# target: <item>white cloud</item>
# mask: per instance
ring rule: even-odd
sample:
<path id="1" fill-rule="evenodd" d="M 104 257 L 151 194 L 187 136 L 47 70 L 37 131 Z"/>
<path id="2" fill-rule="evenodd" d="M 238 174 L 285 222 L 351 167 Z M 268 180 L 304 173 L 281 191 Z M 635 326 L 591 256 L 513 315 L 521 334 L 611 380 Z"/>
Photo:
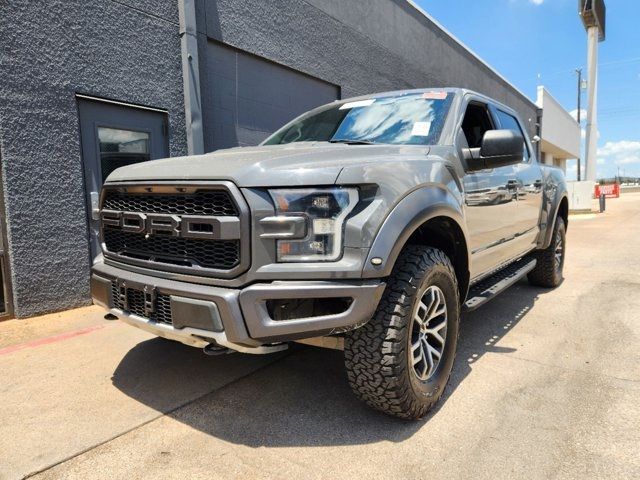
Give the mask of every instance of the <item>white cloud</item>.
<path id="1" fill-rule="evenodd" d="M 598 149 L 597 155 L 598 157 L 598 164 L 602 165 L 617 166 L 631 166 L 640 167 L 640 141 L 636 141 L 622 140 L 624 141 L 612 142 L 606 142 L 604 146 Z"/>
<path id="2" fill-rule="evenodd" d="M 619 165 L 640 164 L 640 155 L 634 155 L 636 156 L 631 156 L 619 159 L 619 160 L 615 162 L 617 166 L 618 165 Z"/>
<path id="3" fill-rule="evenodd" d="M 528 0 L 529 5 L 530 4 L 532 4 L 538 6 L 543 4 L 545 0 Z M 511 4 L 525 3 L 527 0 L 509 0 L 507 1 Z"/>
<path id="4" fill-rule="evenodd" d="M 587 114 L 587 110 L 585 109 L 580 109 L 581 115 L 581 121 L 582 121 L 586 120 Z M 574 109 L 569 112 L 572 117 L 577 121 L 577 114 L 578 110 L 576 109 Z"/>
<path id="5" fill-rule="evenodd" d="M 632 141 L 622 140 L 624 141 L 612 142 L 606 142 L 604 146 L 598 149 L 598 154 L 605 156 L 615 156 L 633 154 L 640 155 L 640 141 Z"/>

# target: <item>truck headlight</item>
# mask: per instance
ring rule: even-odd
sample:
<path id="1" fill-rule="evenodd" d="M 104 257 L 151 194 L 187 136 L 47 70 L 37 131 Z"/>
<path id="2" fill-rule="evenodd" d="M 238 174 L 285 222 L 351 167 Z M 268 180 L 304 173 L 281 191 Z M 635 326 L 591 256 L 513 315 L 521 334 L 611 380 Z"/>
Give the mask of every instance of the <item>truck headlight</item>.
<path id="1" fill-rule="evenodd" d="M 354 188 L 303 188 L 299 189 L 274 189 L 269 191 L 275 205 L 277 216 L 262 220 L 263 226 L 269 225 L 269 232 L 260 236 L 264 238 L 277 238 L 277 261 L 285 262 L 335 261 L 341 257 L 343 246 L 343 234 L 345 219 L 358 202 L 358 190 Z"/>

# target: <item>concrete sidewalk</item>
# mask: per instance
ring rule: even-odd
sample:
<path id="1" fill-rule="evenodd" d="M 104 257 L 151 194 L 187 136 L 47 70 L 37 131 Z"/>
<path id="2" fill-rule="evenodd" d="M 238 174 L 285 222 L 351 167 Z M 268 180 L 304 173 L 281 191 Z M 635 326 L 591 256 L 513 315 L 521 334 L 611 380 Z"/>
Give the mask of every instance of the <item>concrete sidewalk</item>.
<path id="1" fill-rule="evenodd" d="M 429 418 L 419 422 L 404 422 L 376 413 L 352 398 L 343 373 L 341 352 L 300 347 L 287 354 L 264 357 L 237 354 L 219 357 L 205 357 L 199 350 L 155 338 L 123 324 L 103 320 L 101 310 L 92 307 L 35 319 L 0 323 L 0 478 L 19 478 L 33 473 L 42 478 L 342 478 L 382 477 L 399 478 L 640 478 L 640 194 L 629 194 L 608 202 L 606 214 L 574 217 L 570 220 L 565 282 L 554 291 L 533 288 L 523 281 L 489 304 L 463 318 L 457 361 L 445 400 Z"/>

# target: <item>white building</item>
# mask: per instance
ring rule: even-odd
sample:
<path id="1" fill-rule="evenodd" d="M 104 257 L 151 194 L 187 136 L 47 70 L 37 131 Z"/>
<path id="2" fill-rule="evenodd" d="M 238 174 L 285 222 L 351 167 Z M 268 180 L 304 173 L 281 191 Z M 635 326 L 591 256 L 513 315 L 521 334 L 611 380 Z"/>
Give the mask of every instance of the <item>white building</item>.
<path id="1" fill-rule="evenodd" d="M 566 159 L 578 159 L 580 155 L 580 142 L 581 136 L 579 124 L 575 120 L 543 86 L 539 86 L 537 90 L 537 97 L 536 104 L 542 111 L 542 122 L 540 128 L 540 158 L 543 163 L 560 167 L 566 172 Z"/>

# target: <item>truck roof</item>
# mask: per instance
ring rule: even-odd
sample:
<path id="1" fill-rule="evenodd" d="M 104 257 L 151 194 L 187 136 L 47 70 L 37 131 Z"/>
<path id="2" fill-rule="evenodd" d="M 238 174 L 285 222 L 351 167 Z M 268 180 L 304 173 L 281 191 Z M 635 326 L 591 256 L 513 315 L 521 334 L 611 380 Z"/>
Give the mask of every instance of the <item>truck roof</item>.
<path id="1" fill-rule="evenodd" d="M 442 92 L 453 93 L 463 95 L 467 93 L 482 95 L 467 89 L 452 87 L 446 87 L 430 88 L 426 87 L 424 88 L 397 90 L 379 92 L 341 99 L 335 101 L 341 103 L 355 101 L 366 99 L 400 95 L 416 93 L 437 92 Z"/>
<path id="2" fill-rule="evenodd" d="M 484 99 L 488 102 L 496 104 L 517 115 L 517 112 L 511 107 L 500 102 L 493 98 L 478 92 L 468 89 L 456 87 L 443 87 L 429 88 L 425 88 L 398 90 L 379 92 L 342 99 L 335 100 L 335 103 L 344 103 L 374 98 L 380 98 L 392 96 L 396 96 L 415 93 L 438 92 L 442 92 L 453 93 L 460 97 L 470 94 Z"/>

